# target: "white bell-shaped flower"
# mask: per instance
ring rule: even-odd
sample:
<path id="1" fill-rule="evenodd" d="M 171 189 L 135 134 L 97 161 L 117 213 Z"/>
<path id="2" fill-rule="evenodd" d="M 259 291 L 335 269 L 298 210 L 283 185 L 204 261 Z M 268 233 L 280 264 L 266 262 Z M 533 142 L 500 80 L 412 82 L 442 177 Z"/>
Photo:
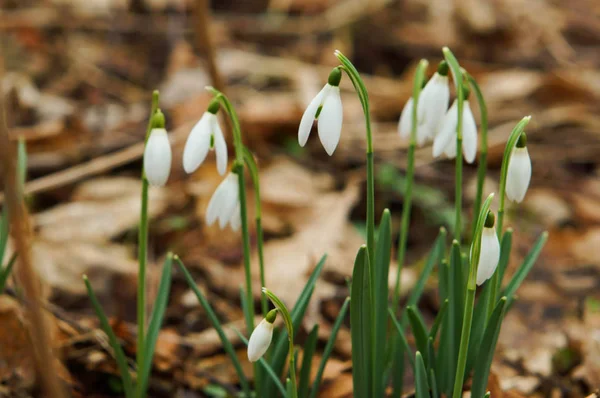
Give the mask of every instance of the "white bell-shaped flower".
<path id="1" fill-rule="evenodd" d="M 482 232 L 481 241 L 481 245 L 479 261 L 477 269 L 476 283 L 479 286 L 492 277 L 498 265 L 500 254 L 500 245 L 494 226 L 495 217 L 493 213 L 489 212 Z"/>
<path id="2" fill-rule="evenodd" d="M 457 106 L 457 100 L 455 100 L 439 126 L 439 129 L 434 139 L 433 150 L 433 156 L 437 158 L 443 153 L 450 158 L 456 157 L 456 144 L 458 115 Z M 462 150 L 464 158 L 467 163 L 473 163 L 475 159 L 477 150 L 477 128 L 473 114 L 471 110 L 469 101 L 467 98 L 463 103 Z"/>
<path id="3" fill-rule="evenodd" d="M 238 178 L 237 174 L 230 172 L 218 186 L 210 200 L 207 208 L 206 217 L 206 223 L 210 226 L 218 219 L 220 228 L 223 229 L 227 224 L 231 225 L 232 229 L 237 230 L 240 224 L 239 218 L 239 191 Z"/>
<path id="4" fill-rule="evenodd" d="M 507 171 L 506 188 L 506 194 L 509 199 L 516 202 L 522 202 L 528 189 L 532 173 L 532 167 L 531 162 L 526 145 L 526 137 L 525 133 L 522 133 L 515 147 L 512 151 L 509 162 Z"/>
<path id="5" fill-rule="evenodd" d="M 195 171 L 204 161 L 210 149 L 214 148 L 216 155 L 218 173 L 223 175 L 227 168 L 227 162 L 228 158 L 227 147 L 223 133 L 218 122 L 217 115 L 207 111 L 196 124 L 192 129 L 185 144 L 183 155 L 183 166 L 185 171 L 189 174 Z"/>
<path id="6" fill-rule="evenodd" d="M 419 100 L 417 119 L 418 123 L 417 128 L 417 143 L 420 147 L 428 141 L 433 139 L 446 113 L 450 95 L 448 80 L 448 66 L 444 60 L 439 66 L 437 71 L 427 83 L 421 92 Z M 410 98 L 402 112 L 398 127 L 401 138 L 409 138 L 412 126 L 412 120 L 413 98 Z"/>
<path id="7" fill-rule="evenodd" d="M 298 132 L 298 138 L 300 146 L 305 146 L 311 131 L 314 119 L 317 119 L 318 134 L 321 142 L 327 153 L 331 156 L 334 152 L 340 140 L 343 117 L 343 111 L 340 93 L 339 85 L 341 78 L 341 72 L 339 68 L 334 68 L 329 77 L 328 82 L 309 104 L 304 113 L 301 120 Z"/>
<path id="8" fill-rule="evenodd" d="M 275 319 L 278 311 L 274 309 L 270 311 L 254 330 L 249 339 L 247 352 L 248 358 L 251 362 L 257 362 L 265 353 L 269 347 L 272 339 Z"/>
<path id="9" fill-rule="evenodd" d="M 146 178 L 151 185 L 156 186 L 164 186 L 168 179 L 170 173 L 172 156 L 170 143 L 168 138 L 167 131 L 163 128 L 153 128 L 151 131 L 145 146 L 143 161 L 144 170 Z"/>

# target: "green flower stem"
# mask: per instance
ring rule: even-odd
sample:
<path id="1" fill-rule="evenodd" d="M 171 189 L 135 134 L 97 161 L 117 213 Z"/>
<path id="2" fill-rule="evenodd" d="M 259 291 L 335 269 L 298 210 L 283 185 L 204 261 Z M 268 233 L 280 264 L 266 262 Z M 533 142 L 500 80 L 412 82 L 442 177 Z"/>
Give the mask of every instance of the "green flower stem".
<path id="1" fill-rule="evenodd" d="M 476 279 L 481 247 L 481 239 L 484 225 L 494 194 L 490 194 L 484 203 L 480 212 L 478 219 L 471 249 L 472 253 L 469 270 L 463 320 L 459 350 L 453 392 L 453 398 L 461 398 L 462 394 L 462 390 L 465 373 L 468 350 L 473 314 L 476 285 Z"/>
<path id="2" fill-rule="evenodd" d="M 531 116 L 526 116 L 518 123 L 512 131 L 507 142 L 504 152 L 501 170 L 499 192 L 499 206 L 496 231 L 499 239 L 502 239 L 503 219 L 504 219 L 506 183 L 508 170 L 508 166 L 512 152 L 520 136 L 531 119 Z M 495 307 L 498 297 L 501 281 L 498 276 L 500 274 L 496 271 L 489 281 L 491 289 L 486 314 L 487 314 L 486 319 L 489 319 Z"/>
<path id="3" fill-rule="evenodd" d="M 481 119 L 481 142 L 479 158 L 479 163 L 477 175 L 477 187 L 474 205 L 474 217 L 479 214 L 479 212 L 481 205 L 483 193 L 483 189 L 487 167 L 488 141 L 488 127 L 487 106 L 481 90 L 475 79 L 469 74 L 465 74 L 476 95 L 480 111 Z M 476 223 L 473 221 L 473 236 L 475 232 Z"/>
<path id="4" fill-rule="evenodd" d="M 404 263 L 412 203 L 412 191 L 414 176 L 417 127 L 418 127 L 417 112 L 419 98 L 423 85 L 425 74 L 428 64 L 427 60 L 422 59 L 417 67 L 415 74 L 413 88 L 413 97 L 412 121 L 408 152 L 407 168 L 405 181 L 404 198 L 401 220 L 401 226 L 398 244 L 397 272 L 392 304 L 395 309 L 399 302 L 400 290 L 401 272 Z"/>
<path id="5" fill-rule="evenodd" d="M 247 330 L 254 330 L 254 311 L 251 272 L 250 255 L 250 237 L 247 216 L 247 204 L 244 171 L 245 158 L 240 123 L 236 112 L 233 106 L 229 100 L 223 93 L 212 87 L 206 87 L 213 94 L 227 113 L 232 123 L 235 154 L 235 161 L 233 166 L 233 170 L 238 176 L 241 226 L 242 232 L 245 281 L 246 287 L 245 291 L 246 295 L 245 318 Z M 260 391 L 261 379 L 261 370 L 258 365 L 258 363 L 254 363 L 255 387 L 255 391 Z"/>
<path id="6" fill-rule="evenodd" d="M 294 334 L 292 319 L 288 310 L 284 303 L 272 292 L 263 286 L 262 292 L 267 296 L 282 315 L 285 326 L 287 330 L 289 346 L 289 379 L 291 383 L 291 396 L 287 398 L 298 398 L 295 363 L 294 346 L 293 338 Z"/>
<path id="7" fill-rule="evenodd" d="M 350 79 L 360 100 L 365 118 L 367 147 L 366 151 L 367 165 L 367 213 L 366 217 L 367 231 L 367 249 L 369 254 L 369 258 L 373 261 L 374 257 L 375 242 L 374 205 L 374 159 L 372 139 L 372 135 L 369 100 L 367 90 L 365 85 L 357 70 L 348 58 L 336 49 L 335 54 L 342 65 L 341 67 L 346 73 Z"/>
<path id="8" fill-rule="evenodd" d="M 262 225 L 262 212 L 261 208 L 260 185 L 258 167 L 252 153 L 244 146 L 244 158 L 253 182 L 255 197 L 255 218 L 257 233 L 257 244 L 259 263 L 259 270 L 261 286 L 266 286 L 264 267 L 264 262 L 263 243 L 264 241 Z M 261 308 L 263 316 L 265 318 L 268 311 L 268 306 L 267 299 L 263 293 L 261 296 Z"/>
<path id="9" fill-rule="evenodd" d="M 147 256 L 148 234 L 148 206 L 149 184 L 142 167 L 142 187 L 141 200 L 140 221 L 138 233 L 138 259 L 139 263 L 138 274 L 137 299 L 137 326 L 138 330 L 136 356 L 137 369 L 140 370 L 144 361 L 145 333 L 145 327 L 146 321 L 145 317 L 146 305 L 146 274 Z M 146 143 L 148 139 L 153 125 L 153 117 L 158 108 L 159 97 L 159 93 L 156 89 L 152 95 L 151 110 L 145 138 Z"/>
<path id="10" fill-rule="evenodd" d="M 462 224 L 461 216 L 462 212 L 462 136 L 463 114 L 464 95 L 463 88 L 463 75 L 459 64 L 453 54 L 448 47 L 444 47 L 443 52 L 444 56 L 450 67 L 453 77 L 457 92 L 457 110 L 458 114 L 457 123 L 457 144 L 455 164 L 455 170 L 456 174 L 455 183 L 455 238 L 459 243 L 461 242 Z"/>

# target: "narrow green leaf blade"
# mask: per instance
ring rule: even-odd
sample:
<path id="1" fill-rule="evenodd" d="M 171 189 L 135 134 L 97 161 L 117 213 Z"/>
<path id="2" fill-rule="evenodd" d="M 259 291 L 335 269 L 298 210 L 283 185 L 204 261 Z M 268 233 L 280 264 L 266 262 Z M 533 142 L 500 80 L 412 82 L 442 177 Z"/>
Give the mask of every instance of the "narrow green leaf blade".
<path id="1" fill-rule="evenodd" d="M 435 372 L 433 368 L 429 368 L 429 381 L 431 388 L 431 393 L 433 398 L 437 398 L 440 396 L 437 387 L 436 377 Z"/>
<path id="2" fill-rule="evenodd" d="M 249 384 L 237 355 L 231 343 L 228 339 L 219 320 L 207 299 L 204 296 L 194 281 L 192 276 L 186 268 L 181 260 L 177 256 L 176 262 L 188 284 L 196 296 L 201 305 L 207 314 L 212 326 L 217 332 L 224 350 L 231 359 L 241 384 L 243 390 L 246 396 L 249 396 L 250 392 Z M 241 297 L 245 297 L 245 295 L 242 291 Z"/>
<path id="3" fill-rule="evenodd" d="M 317 342 L 319 325 L 315 325 L 308 336 L 305 343 L 303 353 L 303 358 L 300 372 L 298 389 L 299 387 L 298 398 L 308 398 L 310 379 L 310 373 L 312 366 L 312 361 L 316 346 Z"/>
<path id="4" fill-rule="evenodd" d="M 503 296 L 507 296 L 508 301 L 509 306 L 513 299 L 514 294 L 532 268 L 540 254 L 548 238 L 548 232 L 543 232 L 537 240 L 533 247 L 524 260 L 521 266 L 512 278 L 503 293 Z"/>
<path id="5" fill-rule="evenodd" d="M 435 341 L 437 334 L 438 331 L 443 321 L 448 309 L 449 301 L 447 298 L 443 303 L 440 309 L 437 314 L 431 329 L 429 333 L 429 338 L 433 339 Z"/>
<path id="6" fill-rule="evenodd" d="M 473 383 L 471 395 L 474 397 L 481 397 L 485 394 L 492 361 L 507 303 L 507 297 L 502 297 L 492 313 L 484 334 L 479 355 L 475 362 L 474 370 Z"/>
<path id="7" fill-rule="evenodd" d="M 316 398 L 322 378 L 325 367 L 328 360 L 332 352 L 334 347 L 337 334 L 342 324 L 347 312 L 350 302 L 349 296 L 344 302 L 337 317 L 333 327 L 329 338 L 323 353 L 321 360 L 311 391 L 310 398 Z"/>
<path id="8" fill-rule="evenodd" d="M 8 207 L 5 201 L 2 209 L 2 213 L 0 216 L 0 271 L 3 265 L 5 253 L 9 235 L 9 218 Z"/>
<path id="9" fill-rule="evenodd" d="M 84 274 L 83 279 L 86 286 L 87 292 L 93 307 L 99 319 L 102 328 L 109 338 L 109 342 L 114 352 L 117 363 L 123 384 L 126 398 L 134 398 L 135 391 L 124 352 L 115 334 L 110 325 L 109 321 L 100 304 L 87 277 Z"/>
<path id="10" fill-rule="evenodd" d="M 366 397 L 371 396 L 371 386 L 372 376 L 370 371 L 371 369 L 372 354 L 370 349 L 371 345 L 372 320 L 371 311 L 371 298 L 369 270 L 369 261 L 367 248 L 364 244 L 359 250 L 357 254 L 354 266 L 352 278 L 350 310 L 350 319 L 352 348 L 353 378 L 354 394 L 359 397 Z"/>
<path id="11" fill-rule="evenodd" d="M 415 363 L 416 367 L 415 378 L 415 398 L 431 398 L 429 385 L 428 380 L 428 374 L 421 353 L 417 350 Z"/>
<path id="12" fill-rule="evenodd" d="M 414 335 L 417 347 L 417 350 L 423 353 L 427 352 L 428 339 L 428 335 L 425 323 L 417 308 L 413 306 L 407 307 L 407 312 L 410 325 Z"/>
<path id="13" fill-rule="evenodd" d="M 409 361 L 411 365 L 413 372 L 415 372 L 415 363 L 412 355 L 411 350 L 404 333 L 403 328 L 398 321 L 395 316 L 393 310 L 389 307 L 388 313 L 395 327 L 401 344 L 401 348 L 404 352 L 408 354 Z"/>
<path id="14" fill-rule="evenodd" d="M 144 350 L 145 350 L 143 368 L 139 370 L 138 379 L 138 395 L 142 397 L 146 395 L 156 343 L 166 310 L 169 297 L 171 283 L 173 254 L 168 253 L 164 262 L 161 278 L 159 285 L 158 293 L 156 298 L 148 327 Z"/>
<path id="15" fill-rule="evenodd" d="M 374 323 L 372 327 L 374 335 L 373 338 L 374 343 L 373 350 L 373 366 L 372 370 L 373 374 L 372 393 L 372 397 L 379 397 L 384 395 L 385 380 L 383 380 L 386 357 L 387 312 L 388 304 L 388 279 L 391 256 L 392 233 L 391 228 L 391 215 L 389 210 L 385 209 L 382 216 L 379 228 L 375 252 L 375 259 L 373 263 L 373 279 L 374 283 L 373 300 L 373 311 Z"/>

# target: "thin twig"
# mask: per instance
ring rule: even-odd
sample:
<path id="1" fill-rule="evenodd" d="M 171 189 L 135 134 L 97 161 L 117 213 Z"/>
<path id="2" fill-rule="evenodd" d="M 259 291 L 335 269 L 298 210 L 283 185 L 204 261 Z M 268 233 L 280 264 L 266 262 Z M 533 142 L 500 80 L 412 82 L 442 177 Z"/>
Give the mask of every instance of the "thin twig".
<path id="1" fill-rule="evenodd" d="M 209 1 L 207 0 L 196 0 L 195 14 L 196 16 L 195 27 L 197 43 L 200 50 L 204 51 L 210 75 L 212 86 L 225 94 L 224 82 L 217 65 L 213 38 L 211 37 L 210 25 L 212 20 L 211 15 Z"/>
<path id="2" fill-rule="evenodd" d="M 42 301 L 40 280 L 33 267 L 31 252 L 31 230 L 29 222 L 29 215 L 23 199 L 23 193 L 17 180 L 17 168 L 16 147 L 15 143 L 10 141 L 4 106 L 3 96 L 0 94 L 0 159 L 2 166 L 6 204 L 9 208 L 11 231 L 14 239 L 16 251 L 19 253 L 17 266 L 15 270 L 16 277 L 23 290 L 24 295 L 27 300 L 28 304 L 24 306 L 29 320 L 28 327 L 32 345 L 31 353 L 36 367 L 37 374 L 46 392 L 46 396 L 59 398 L 64 396 L 64 391 L 56 371 L 56 359 L 52 354 L 51 339 L 49 333 L 50 329 L 47 323 L 42 310 Z M 0 53 L 0 81 L 2 81 L 4 69 L 3 56 Z"/>

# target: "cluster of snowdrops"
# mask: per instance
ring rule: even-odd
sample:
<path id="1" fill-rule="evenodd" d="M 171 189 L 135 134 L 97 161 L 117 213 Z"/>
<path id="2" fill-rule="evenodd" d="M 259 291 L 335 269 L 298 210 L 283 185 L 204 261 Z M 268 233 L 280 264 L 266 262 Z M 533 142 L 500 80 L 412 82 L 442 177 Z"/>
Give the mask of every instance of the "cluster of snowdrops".
<path id="1" fill-rule="evenodd" d="M 358 248 L 348 298 L 342 306 L 323 352 L 316 376 L 310 375 L 317 343 L 318 325 L 311 330 L 302 348 L 302 362 L 299 372 L 296 366 L 298 350 L 294 341 L 326 257 L 314 269 L 295 305 L 290 309 L 266 285 L 258 169 L 252 153 L 243 144 L 241 127 L 233 105 L 224 94 L 209 86 L 213 99 L 189 135 L 183 153 L 183 167 L 187 173 L 193 173 L 214 149 L 218 173 L 224 175 L 228 168 L 228 146 L 216 115 L 222 109 L 231 120 L 235 158 L 229 171 L 212 196 L 206 212 L 206 224 L 219 223 L 220 228 L 241 229 L 244 254 L 245 286 L 239 290 L 247 331 L 253 330 L 249 339 L 238 333 L 247 346 L 247 358 L 254 363 L 253 382 L 245 375 L 234 348 L 206 297 L 198 289 L 191 275 L 177 256 L 167 255 L 157 297 L 147 327 L 145 317 L 145 275 L 148 228 L 148 184 L 161 186 L 167 183 L 171 165 L 171 149 L 163 115 L 158 108 L 158 92 L 154 94 L 143 161 L 143 184 L 139 252 L 137 381 L 133 380 L 125 357 L 87 281 L 90 297 L 114 348 L 126 396 L 146 396 L 154 347 L 168 298 L 172 261 L 176 262 L 218 333 L 239 377 L 239 396 L 306 398 L 318 395 L 324 367 L 333 350 L 337 333 L 349 309 L 352 346 L 354 397 L 383 397 L 391 384 L 391 395 L 397 397 L 402 393 L 405 366 L 413 370 L 416 397 L 461 396 L 465 382 L 471 376 L 471 396 L 485 397 L 490 367 L 504 314 L 514 299 L 515 292 L 533 265 L 545 242 L 547 234 L 542 234 L 525 260 L 503 287 L 511 247 L 512 229 L 502 229 L 506 198 L 521 203 L 527 191 L 532 171 L 524 129 L 531 118 L 524 117 L 509 135 L 502 166 L 497 217 L 490 209 L 493 193 L 483 199 L 483 186 L 487 165 L 487 111 L 481 90 L 472 76 L 462 68 L 450 50 L 444 47 L 442 60 L 431 78 L 426 82 L 427 60 L 422 60 L 416 68 L 412 96 L 403 108 L 398 127 L 400 137 L 409 141 L 402 216 L 397 248 L 398 273 L 392 290 L 388 285 L 392 248 L 391 214 L 387 209 L 382 213 L 376 235 L 374 207 L 374 161 L 368 93 L 361 76 L 347 57 L 335 51 L 340 64 L 331 71 L 327 83 L 308 105 L 299 125 L 298 138 L 300 146 L 306 145 L 316 119 L 318 136 L 328 155 L 332 156 L 342 136 L 343 110 L 339 85 L 345 73 L 353 85 L 365 115 L 367 179 L 366 244 Z M 456 177 L 454 238 L 448 247 L 446 228 L 442 227 L 403 309 L 400 304 L 400 274 L 404 264 L 411 207 L 415 148 L 432 142 L 433 156 L 455 159 Z M 260 309 L 264 319 L 255 327 L 253 284 L 250 272 L 250 221 L 248 217 L 245 169 L 251 178 L 255 196 L 255 228 L 262 291 Z M 477 190 L 469 246 L 462 243 L 465 237 L 462 202 L 462 162 L 474 163 L 479 149 Z M 416 306 L 427 281 L 436 273 L 441 308 L 429 328 Z M 476 102 L 480 109 L 482 129 L 479 133 L 470 107 Z M 412 351 L 405 334 L 410 325 L 417 351 Z M 285 329 L 274 328 L 278 314 L 282 317 Z M 449 107 L 451 92 L 450 75 L 455 87 L 455 99 Z M 483 289 L 475 302 L 476 287 Z"/>

